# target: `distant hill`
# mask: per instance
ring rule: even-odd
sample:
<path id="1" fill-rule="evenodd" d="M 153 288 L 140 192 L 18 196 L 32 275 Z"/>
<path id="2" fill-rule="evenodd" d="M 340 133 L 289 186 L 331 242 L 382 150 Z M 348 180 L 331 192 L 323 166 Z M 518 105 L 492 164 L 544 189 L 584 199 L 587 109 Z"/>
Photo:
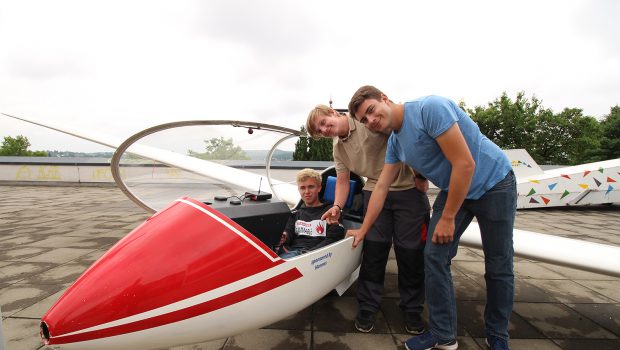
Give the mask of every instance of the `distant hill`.
<path id="1" fill-rule="evenodd" d="M 59 151 L 56 150 L 52 151 L 46 151 L 50 157 L 89 157 L 110 158 L 113 156 L 114 152 L 81 152 L 63 151 Z"/>
<path id="2" fill-rule="evenodd" d="M 265 160 L 270 150 L 244 150 L 247 156 L 252 160 Z M 291 160 L 293 159 L 293 151 L 286 151 L 276 150 L 273 155 L 273 159 L 282 161 Z"/>
<path id="3" fill-rule="evenodd" d="M 50 157 L 87 157 L 110 158 L 113 156 L 113 152 L 83 152 L 61 151 L 47 151 Z M 243 150 L 251 160 L 264 160 L 268 154 L 270 150 Z M 287 151 L 275 150 L 273 157 L 274 160 L 285 161 L 293 159 L 293 151 Z"/>

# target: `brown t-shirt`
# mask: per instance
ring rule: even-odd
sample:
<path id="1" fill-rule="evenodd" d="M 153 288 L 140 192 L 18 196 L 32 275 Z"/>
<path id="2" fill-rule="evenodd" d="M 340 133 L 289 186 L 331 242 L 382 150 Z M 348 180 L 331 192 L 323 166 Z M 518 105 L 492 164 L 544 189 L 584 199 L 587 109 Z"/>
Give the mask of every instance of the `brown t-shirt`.
<path id="1" fill-rule="evenodd" d="M 338 137 L 334 138 L 333 149 L 333 155 L 335 163 L 336 172 L 338 173 L 350 171 L 367 178 L 365 190 L 372 191 L 380 175 L 384 165 L 388 136 L 380 133 L 376 133 L 369 130 L 362 124 L 350 117 L 346 117 L 348 121 L 350 130 L 349 136 L 343 139 Z M 410 189 L 415 187 L 414 174 L 411 168 L 404 163 L 402 163 L 399 175 L 390 187 L 389 191 L 400 191 Z"/>

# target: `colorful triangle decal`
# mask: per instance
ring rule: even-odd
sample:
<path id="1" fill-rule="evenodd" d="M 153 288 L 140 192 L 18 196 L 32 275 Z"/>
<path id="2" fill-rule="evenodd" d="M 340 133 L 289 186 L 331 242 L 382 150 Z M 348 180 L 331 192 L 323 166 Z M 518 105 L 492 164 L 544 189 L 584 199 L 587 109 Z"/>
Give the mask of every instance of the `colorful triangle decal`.
<path id="1" fill-rule="evenodd" d="M 529 203 L 534 203 L 539 204 L 538 200 L 537 202 L 533 197 L 531 198 L 530 199 Z"/>
<path id="2" fill-rule="evenodd" d="M 605 172 L 604 171 L 604 169 L 605 168 L 601 167 L 597 170 L 601 173 Z"/>
<path id="3" fill-rule="evenodd" d="M 529 182 L 536 183 L 536 184 L 540 184 L 540 181 L 538 180 L 529 180 Z"/>
<path id="4" fill-rule="evenodd" d="M 550 201 L 551 200 L 543 196 L 541 196 L 541 199 L 545 202 L 543 203 L 548 204 Z"/>
<path id="5" fill-rule="evenodd" d="M 614 191 L 614 187 L 610 185 L 609 185 L 607 190 L 605 194 L 606 195 L 608 195 L 613 189 Z"/>
<path id="6" fill-rule="evenodd" d="M 532 188 L 528 194 L 526 195 L 529 196 L 530 196 L 536 193 L 536 191 Z"/>
<path id="7" fill-rule="evenodd" d="M 595 182 L 597 187 L 599 187 L 601 184 L 601 182 L 595 178 L 593 178 L 594 182 Z"/>
<path id="8" fill-rule="evenodd" d="M 617 181 L 610 177 L 607 177 L 607 181 L 608 183 L 615 182 Z"/>
<path id="9" fill-rule="evenodd" d="M 584 171 L 583 177 L 587 176 L 591 171 L 585 170 L 587 171 Z"/>
<path id="10" fill-rule="evenodd" d="M 578 184 L 581 188 L 586 189 L 590 186 L 586 184 Z"/>
<path id="11" fill-rule="evenodd" d="M 554 184 L 549 184 L 548 187 L 551 191 L 552 190 L 556 187 L 557 183 L 552 183 Z"/>
<path id="12" fill-rule="evenodd" d="M 561 176 L 568 179 L 571 179 L 569 175 L 562 174 Z"/>
<path id="13" fill-rule="evenodd" d="M 562 195 L 561 198 L 562 199 L 571 193 L 567 190 L 565 190 Z"/>

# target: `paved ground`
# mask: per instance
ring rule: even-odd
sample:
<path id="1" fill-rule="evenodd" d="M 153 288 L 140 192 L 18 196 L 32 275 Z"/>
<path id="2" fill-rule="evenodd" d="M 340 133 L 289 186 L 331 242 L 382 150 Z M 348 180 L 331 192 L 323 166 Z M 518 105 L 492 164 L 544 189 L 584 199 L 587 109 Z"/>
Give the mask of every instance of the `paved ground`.
<path id="1" fill-rule="evenodd" d="M 5 340 L 9 349 L 42 349 L 38 334 L 38 320 L 69 285 L 86 268 L 119 239 L 148 217 L 145 213 L 131 202 L 115 187 L 0 186 L 0 303 Z M 620 279 L 516 258 L 516 300 L 511 321 L 511 349 L 545 350 L 550 349 L 620 349 Z M 353 322 L 356 312 L 356 302 L 351 289 L 344 297 L 328 295 L 297 315 L 262 329 L 207 343 L 174 348 L 179 349 L 402 349 L 402 342 L 406 337 L 398 307 L 397 279 L 394 259 L 389 262 L 384 303 L 373 334 L 361 334 L 354 331 Z M 620 245 L 620 206 L 602 206 L 583 209 L 561 209 L 518 211 L 516 227 L 520 228 L 610 244 Z M 460 349 L 482 349 L 484 332 L 482 318 L 484 303 L 483 265 L 480 251 L 461 247 L 453 265 L 453 271 L 458 302 L 459 322 L 458 328 Z"/>

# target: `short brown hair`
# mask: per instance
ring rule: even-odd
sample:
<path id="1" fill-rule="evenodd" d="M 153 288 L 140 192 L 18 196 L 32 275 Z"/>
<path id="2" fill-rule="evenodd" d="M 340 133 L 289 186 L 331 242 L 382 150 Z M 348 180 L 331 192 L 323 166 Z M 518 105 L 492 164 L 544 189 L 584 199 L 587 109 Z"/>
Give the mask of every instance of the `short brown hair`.
<path id="1" fill-rule="evenodd" d="M 321 174 L 317 171 L 313 169 L 307 168 L 305 168 L 298 172 L 296 178 L 296 183 L 298 184 L 303 181 L 304 181 L 309 178 L 315 180 L 320 187 L 322 183 L 322 178 Z"/>
<path id="2" fill-rule="evenodd" d="M 320 104 L 315 107 L 315 108 L 311 110 L 307 118 L 306 124 L 305 126 L 308 133 L 314 140 L 322 136 L 320 133 L 320 131 L 315 129 L 314 126 L 316 119 L 321 116 L 326 116 L 330 114 L 332 109 L 326 105 Z"/>
<path id="3" fill-rule="evenodd" d="M 375 87 L 370 85 L 366 85 L 359 88 L 354 94 L 349 103 L 348 108 L 349 113 L 352 118 L 355 119 L 355 112 L 365 100 L 370 99 L 374 99 L 380 101 L 383 94 L 380 90 Z"/>

